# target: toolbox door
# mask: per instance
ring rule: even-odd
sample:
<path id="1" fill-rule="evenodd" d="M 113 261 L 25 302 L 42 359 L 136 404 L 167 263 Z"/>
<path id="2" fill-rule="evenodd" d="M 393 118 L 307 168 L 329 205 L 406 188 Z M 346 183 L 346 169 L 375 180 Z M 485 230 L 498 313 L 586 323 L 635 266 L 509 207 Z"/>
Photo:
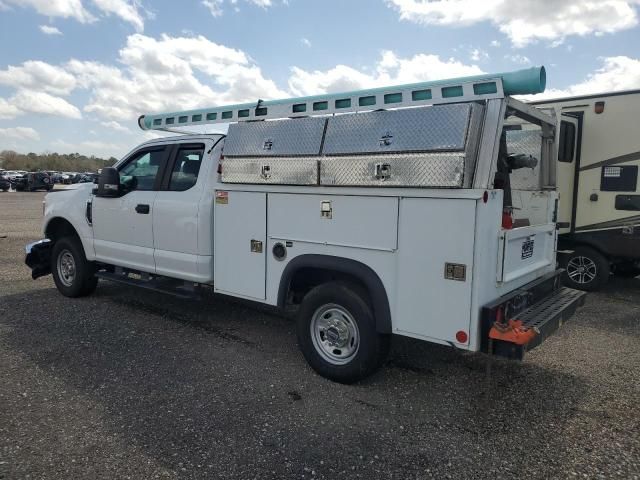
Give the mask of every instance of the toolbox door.
<path id="1" fill-rule="evenodd" d="M 214 226 L 214 290 L 219 293 L 260 300 L 265 300 L 265 272 L 266 220 L 266 193 L 253 192 L 219 191 L 215 191 Z"/>

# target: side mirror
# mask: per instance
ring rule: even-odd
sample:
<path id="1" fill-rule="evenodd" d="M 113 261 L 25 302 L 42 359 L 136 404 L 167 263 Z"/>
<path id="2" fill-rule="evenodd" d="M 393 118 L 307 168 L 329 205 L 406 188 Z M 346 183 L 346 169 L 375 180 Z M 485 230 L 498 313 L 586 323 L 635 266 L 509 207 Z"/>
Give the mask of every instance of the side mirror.
<path id="1" fill-rule="evenodd" d="M 120 196 L 120 178 L 117 169 L 112 167 L 104 167 L 102 170 L 98 179 L 98 188 L 94 190 L 97 197 L 110 197 L 114 198 Z"/>

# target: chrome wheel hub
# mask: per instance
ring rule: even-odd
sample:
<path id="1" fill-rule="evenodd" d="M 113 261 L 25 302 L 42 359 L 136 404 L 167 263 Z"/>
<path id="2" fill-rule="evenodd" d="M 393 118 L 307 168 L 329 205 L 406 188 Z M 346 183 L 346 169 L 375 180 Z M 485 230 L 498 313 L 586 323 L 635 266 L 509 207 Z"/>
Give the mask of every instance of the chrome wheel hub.
<path id="1" fill-rule="evenodd" d="M 357 324 L 351 315 L 344 307 L 333 304 L 329 304 L 321 307 L 314 313 L 310 326 L 313 343 L 316 350 L 325 360 L 334 365 L 340 365 L 348 363 L 357 352 L 359 347 L 359 332 Z"/>
<path id="2" fill-rule="evenodd" d="M 588 257 L 578 256 L 570 260 L 567 265 L 567 276 L 575 282 L 581 284 L 586 284 L 591 282 L 597 277 L 597 267 L 594 261 Z"/>
<path id="3" fill-rule="evenodd" d="M 60 252 L 57 260 L 57 264 L 58 276 L 60 280 L 64 285 L 68 287 L 72 285 L 75 277 L 76 269 L 75 261 L 73 256 L 70 251 L 64 250 Z"/>

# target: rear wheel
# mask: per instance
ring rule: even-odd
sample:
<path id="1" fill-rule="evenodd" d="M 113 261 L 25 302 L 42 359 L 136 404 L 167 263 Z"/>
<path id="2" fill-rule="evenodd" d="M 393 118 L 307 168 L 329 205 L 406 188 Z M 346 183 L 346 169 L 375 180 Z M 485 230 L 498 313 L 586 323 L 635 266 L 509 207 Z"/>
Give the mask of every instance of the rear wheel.
<path id="1" fill-rule="evenodd" d="M 602 287 L 608 280 L 610 273 L 610 266 L 608 260 L 601 254 L 597 251 L 589 247 L 578 246 L 571 254 L 566 255 L 563 264 L 565 271 L 563 277 L 563 282 L 566 286 L 586 291 L 595 291 Z"/>
<path id="2" fill-rule="evenodd" d="M 337 282 L 320 285 L 311 290 L 304 298 L 298 312 L 297 328 L 298 340 L 301 350 L 307 361 L 316 372 L 327 378 L 340 383 L 353 383 L 366 377 L 378 369 L 388 354 L 390 340 L 390 336 L 380 334 L 376 331 L 374 317 L 365 296 L 361 293 L 356 293 L 358 289 L 344 283 Z"/>
<path id="3" fill-rule="evenodd" d="M 96 288 L 98 280 L 95 276 L 95 268 L 94 264 L 86 259 L 82 245 L 77 237 L 63 237 L 55 242 L 53 247 L 51 261 L 51 269 L 56 286 L 61 293 L 68 297 L 79 297 L 91 294 Z"/>

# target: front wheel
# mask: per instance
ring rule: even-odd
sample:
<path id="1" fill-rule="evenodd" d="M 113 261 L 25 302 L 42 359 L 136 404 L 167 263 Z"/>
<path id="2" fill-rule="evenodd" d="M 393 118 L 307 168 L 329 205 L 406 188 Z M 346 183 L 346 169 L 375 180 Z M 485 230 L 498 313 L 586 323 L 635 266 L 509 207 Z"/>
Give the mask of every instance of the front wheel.
<path id="1" fill-rule="evenodd" d="M 98 280 L 95 276 L 95 268 L 94 264 L 86 259 L 81 242 L 76 237 L 64 237 L 55 242 L 52 250 L 51 265 L 51 269 L 56 286 L 63 295 L 74 298 L 89 295 L 96 289 Z"/>
<path id="2" fill-rule="evenodd" d="M 563 283 L 569 287 L 586 291 L 595 291 L 602 287 L 608 280 L 610 273 L 610 268 L 609 261 L 601 254 L 597 251 L 589 247 L 577 246 L 573 252 L 565 257 L 563 264 L 565 270 L 563 278 Z"/>
<path id="3" fill-rule="evenodd" d="M 388 354 L 390 336 L 380 334 L 376 331 L 374 317 L 366 299 L 348 284 L 335 282 L 321 285 L 314 288 L 305 296 L 298 312 L 297 329 L 298 342 L 305 359 L 316 372 L 333 381 L 349 384 L 365 378 L 378 369 Z"/>

